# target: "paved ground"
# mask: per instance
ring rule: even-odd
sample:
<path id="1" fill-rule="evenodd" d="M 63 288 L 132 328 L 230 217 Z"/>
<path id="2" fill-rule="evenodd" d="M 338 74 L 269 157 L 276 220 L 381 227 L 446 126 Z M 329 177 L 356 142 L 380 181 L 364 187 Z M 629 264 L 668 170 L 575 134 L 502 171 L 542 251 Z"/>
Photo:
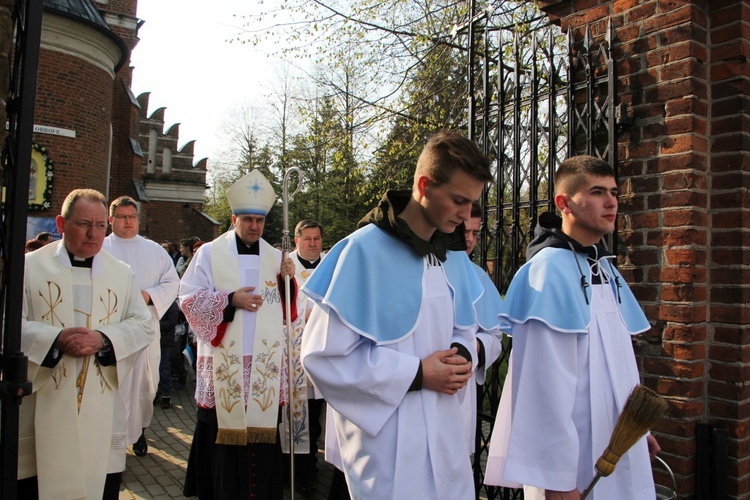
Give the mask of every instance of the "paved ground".
<path id="1" fill-rule="evenodd" d="M 190 380 L 184 390 L 174 391 L 172 395 L 172 409 L 163 409 L 157 405 L 154 409 L 154 417 L 150 429 L 146 431 L 150 451 L 146 457 L 136 457 L 129 448 L 127 462 L 120 493 L 120 500 L 138 499 L 159 500 L 178 498 L 186 498 L 181 494 L 192 437 L 195 426 L 196 410 L 194 398 L 194 381 Z M 329 489 L 332 467 L 323 460 L 322 453 L 319 453 L 319 481 L 317 493 L 305 496 L 297 492 L 294 499 L 326 499 Z M 284 498 L 290 498 L 288 487 Z"/>

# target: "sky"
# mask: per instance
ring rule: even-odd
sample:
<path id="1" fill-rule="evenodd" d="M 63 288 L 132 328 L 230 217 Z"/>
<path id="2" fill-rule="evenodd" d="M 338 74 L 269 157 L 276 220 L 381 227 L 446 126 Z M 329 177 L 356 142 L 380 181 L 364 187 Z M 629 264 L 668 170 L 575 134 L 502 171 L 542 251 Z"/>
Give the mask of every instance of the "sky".
<path id="1" fill-rule="evenodd" d="M 239 33 L 243 21 L 233 15 L 246 13 L 258 2 L 242 0 L 138 0 L 137 17 L 145 22 L 139 30 L 140 41 L 131 54 L 131 63 L 134 68 L 132 89 L 136 97 L 144 92 L 150 92 L 148 115 L 160 107 L 165 107 L 165 131 L 175 123 L 180 123 L 178 149 L 191 140 L 195 140 L 194 157 L 195 163 L 206 156 L 211 161 L 220 150 L 221 140 L 216 134 L 229 109 L 249 100 L 262 99 L 274 77 L 277 61 L 266 56 L 275 48 L 268 43 L 266 48 L 227 42 Z"/>

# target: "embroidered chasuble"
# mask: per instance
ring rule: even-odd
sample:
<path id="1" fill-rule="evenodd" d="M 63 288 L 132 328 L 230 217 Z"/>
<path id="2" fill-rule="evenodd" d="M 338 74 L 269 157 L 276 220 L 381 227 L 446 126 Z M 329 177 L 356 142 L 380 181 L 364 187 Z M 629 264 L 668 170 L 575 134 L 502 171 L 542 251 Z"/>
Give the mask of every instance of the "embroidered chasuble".
<path id="1" fill-rule="evenodd" d="M 153 337 L 149 313 L 142 300 L 131 269 L 105 253 L 95 256 L 92 268 L 73 268 L 62 243 L 56 243 L 27 255 L 22 336 L 22 349 L 29 357 L 29 377 L 33 383 L 33 394 L 24 399 L 21 408 L 19 440 L 19 480 L 37 475 L 40 498 L 70 499 L 101 498 L 104 486 L 110 453 L 126 454 L 122 434 L 113 433 L 113 408 L 115 392 L 120 381 L 132 366 L 135 354 L 146 347 Z M 77 358 L 64 354 L 52 368 L 41 366 L 61 330 L 73 326 L 81 326 L 100 331 L 110 339 L 115 353 L 116 365 L 101 366 L 96 356 Z"/>
<path id="2" fill-rule="evenodd" d="M 252 285 L 265 300 L 257 312 L 238 310 L 218 345 L 210 347 L 203 343 L 204 348 L 209 349 L 213 360 L 213 382 L 218 424 L 217 444 L 243 445 L 251 442 L 272 443 L 276 441 L 279 405 L 287 402 L 282 381 L 282 371 L 286 371 L 286 342 L 284 333 L 281 294 L 277 279 L 280 262 L 280 253 L 263 240 L 260 240 L 260 255 L 237 255 L 234 232 L 230 232 L 232 237 L 220 238 L 211 244 L 211 269 L 217 289 L 233 290 Z M 252 356 L 248 387 L 244 387 L 243 357 Z"/>

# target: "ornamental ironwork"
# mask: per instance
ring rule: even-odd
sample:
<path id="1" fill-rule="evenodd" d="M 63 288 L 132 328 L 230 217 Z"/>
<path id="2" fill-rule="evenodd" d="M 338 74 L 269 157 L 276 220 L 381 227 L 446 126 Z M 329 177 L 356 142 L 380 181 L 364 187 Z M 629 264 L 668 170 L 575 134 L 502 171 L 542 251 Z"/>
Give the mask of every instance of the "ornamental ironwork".
<path id="1" fill-rule="evenodd" d="M 526 248 L 531 239 L 539 213 L 554 210 L 553 192 L 554 172 L 565 158 L 579 154 L 596 156 L 608 162 L 617 173 L 617 138 L 616 73 L 610 50 L 615 35 L 612 23 L 608 21 L 605 35 L 596 40 L 589 27 L 581 32 L 564 32 L 549 23 L 543 13 L 526 11 L 522 17 L 516 9 L 510 17 L 507 8 L 502 12 L 489 8 L 478 12 L 473 1 L 469 19 L 457 30 L 468 53 L 467 69 L 470 101 L 467 112 L 469 135 L 493 161 L 494 179 L 482 195 L 483 214 L 482 229 L 477 248 L 477 262 L 489 273 L 501 294 L 505 293 L 514 274 L 526 261 Z M 484 486 L 486 460 L 511 350 L 511 341 L 506 336 L 502 355 L 491 368 L 484 385 L 478 387 L 477 429 L 473 462 L 478 498 L 510 500 L 524 498 L 521 490 Z"/>

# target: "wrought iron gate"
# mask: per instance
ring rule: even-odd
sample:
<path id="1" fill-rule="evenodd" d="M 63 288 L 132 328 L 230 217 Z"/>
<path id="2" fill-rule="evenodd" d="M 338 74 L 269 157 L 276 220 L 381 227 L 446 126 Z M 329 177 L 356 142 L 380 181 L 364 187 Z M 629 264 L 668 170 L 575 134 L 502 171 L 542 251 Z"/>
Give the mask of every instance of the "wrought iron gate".
<path id="1" fill-rule="evenodd" d="M 16 486 L 18 451 L 18 412 L 21 396 L 31 393 L 31 383 L 26 380 L 26 357 L 21 351 L 21 299 L 23 295 L 24 259 L 32 138 L 43 8 L 43 0 L 15 0 L 11 17 L 13 32 L 2 36 L 10 36 L 13 41 L 11 60 L 9 89 L 6 104 L 8 119 L 8 133 L 2 147 L 3 185 L 5 196 L 0 217 L 0 267 L 2 279 L 0 283 L 0 314 L 3 326 L 2 375 L 0 382 L 1 419 L 0 424 L 0 467 L 1 471 L 0 498 L 16 499 Z"/>
<path id="2" fill-rule="evenodd" d="M 608 22 L 604 39 L 595 42 L 589 27 L 582 34 L 563 33 L 539 13 L 532 19 L 536 23 L 500 25 L 504 19 L 490 9 L 476 13 L 473 0 L 470 19 L 460 30 L 465 37 L 469 55 L 468 72 L 470 103 L 468 113 L 469 134 L 494 161 L 495 180 L 483 194 L 483 221 L 478 253 L 485 268 L 503 295 L 514 274 L 525 261 L 525 252 L 539 214 L 554 209 L 553 192 L 553 174 L 563 159 L 576 154 L 588 154 L 604 159 L 617 171 L 617 140 L 616 73 L 610 50 L 614 36 L 613 25 Z M 484 468 L 510 352 L 510 343 L 508 338 L 501 359 L 495 362 L 484 385 L 478 387 L 478 417 L 474 464 L 478 497 L 492 499 L 521 499 L 523 491 L 483 486 Z"/>

